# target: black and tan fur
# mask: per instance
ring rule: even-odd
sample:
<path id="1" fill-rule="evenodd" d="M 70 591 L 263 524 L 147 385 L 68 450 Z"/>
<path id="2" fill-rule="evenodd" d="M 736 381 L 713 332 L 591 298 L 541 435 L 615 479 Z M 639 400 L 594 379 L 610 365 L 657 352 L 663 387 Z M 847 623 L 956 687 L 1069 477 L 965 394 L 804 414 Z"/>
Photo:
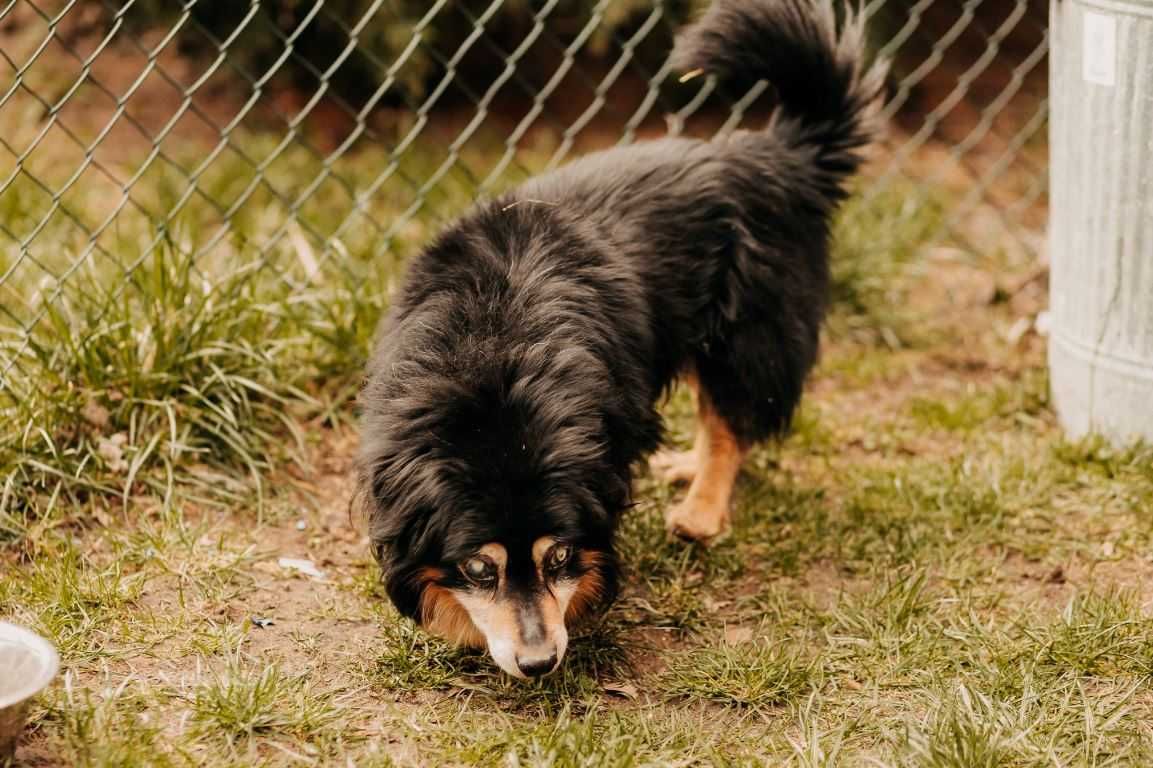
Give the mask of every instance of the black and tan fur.
<path id="1" fill-rule="evenodd" d="M 704 141 L 669 137 L 592 154 L 476 207 L 447 229 L 413 263 L 383 327 L 362 395 L 361 490 L 369 502 L 373 543 L 393 602 L 402 613 L 459 643 L 487 646 L 502 668 L 515 675 L 543 674 L 559 664 L 572 623 L 612 601 L 619 573 L 612 540 L 618 519 L 629 505 L 632 471 L 659 444 L 662 424 L 655 405 L 676 377 L 689 376 L 697 391 L 699 434 L 691 457 L 662 457 L 664 467 L 692 483 L 685 500 L 668 512 L 669 530 L 685 538 L 709 540 L 726 529 L 733 483 L 748 447 L 786 431 L 817 353 L 827 294 L 829 225 L 870 137 L 867 117 L 881 90 L 884 68 L 865 64 L 862 23 L 852 16 L 838 26 L 832 6 L 820 0 L 718 0 L 677 42 L 673 63 L 683 71 L 702 70 L 742 88 L 764 78 L 773 84 L 780 105 L 765 127 Z"/>

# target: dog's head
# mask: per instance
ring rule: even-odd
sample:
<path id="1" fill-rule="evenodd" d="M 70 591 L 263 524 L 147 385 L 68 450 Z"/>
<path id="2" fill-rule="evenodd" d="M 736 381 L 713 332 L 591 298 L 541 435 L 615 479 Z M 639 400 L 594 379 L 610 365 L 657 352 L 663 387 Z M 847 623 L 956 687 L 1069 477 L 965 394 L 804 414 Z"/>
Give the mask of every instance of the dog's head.
<path id="1" fill-rule="evenodd" d="M 441 370 L 432 361 L 389 363 L 387 372 L 371 375 L 361 398 L 363 412 L 360 493 L 367 502 L 374 550 L 383 568 L 387 592 L 399 611 L 459 645 L 486 647 L 500 668 L 519 678 L 543 675 L 555 669 L 566 651 L 570 627 L 607 604 L 616 593 L 617 569 L 612 540 L 615 518 L 628 501 L 628 468 L 612 460 L 602 403 L 597 403 L 588 382 L 590 363 L 578 352 L 526 347 L 507 355 L 495 352 L 484 358 L 507 361 L 473 370 L 469 375 Z"/>
<path id="2" fill-rule="evenodd" d="M 417 605 L 416 617 L 428 630 L 463 645 L 487 648 L 494 661 L 505 671 L 517 677 L 537 677 L 557 668 L 567 648 L 570 627 L 601 606 L 612 593 L 615 576 L 609 551 L 581 546 L 577 541 L 545 535 L 530 543 L 518 538 L 503 544 L 495 540 L 469 549 L 467 556 L 450 558 L 441 565 L 424 566 L 399 578 L 389 578 L 388 589 L 396 605 Z"/>

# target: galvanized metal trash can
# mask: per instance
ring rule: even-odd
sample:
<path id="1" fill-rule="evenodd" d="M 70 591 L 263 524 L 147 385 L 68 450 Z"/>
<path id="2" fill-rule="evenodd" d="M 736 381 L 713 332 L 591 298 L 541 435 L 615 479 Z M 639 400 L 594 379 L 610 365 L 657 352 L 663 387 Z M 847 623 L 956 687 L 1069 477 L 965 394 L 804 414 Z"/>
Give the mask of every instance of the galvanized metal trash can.
<path id="1" fill-rule="evenodd" d="M 1153 440 L 1153 0 L 1054 0 L 1051 7 L 1051 196 L 1049 246 L 1051 262 L 1050 369 L 1052 396 L 1061 424 L 1072 438 L 1096 432 L 1121 445 L 1137 439 Z"/>

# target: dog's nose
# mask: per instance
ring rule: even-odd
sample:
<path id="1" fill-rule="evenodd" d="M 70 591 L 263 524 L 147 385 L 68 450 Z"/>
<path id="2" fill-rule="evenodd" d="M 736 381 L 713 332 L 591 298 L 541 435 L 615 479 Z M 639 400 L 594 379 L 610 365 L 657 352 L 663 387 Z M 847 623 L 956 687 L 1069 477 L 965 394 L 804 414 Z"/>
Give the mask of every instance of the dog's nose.
<path id="1" fill-rule="evenodd" d="M 538 677 L 546 674 L 551 671 L 556 666 L 557 660 L 557 656 L 555 651 L 546 657 L 542 656 L 523 658 L 517 657 L 517 664 L 522 673 L 529 677 Z"/>

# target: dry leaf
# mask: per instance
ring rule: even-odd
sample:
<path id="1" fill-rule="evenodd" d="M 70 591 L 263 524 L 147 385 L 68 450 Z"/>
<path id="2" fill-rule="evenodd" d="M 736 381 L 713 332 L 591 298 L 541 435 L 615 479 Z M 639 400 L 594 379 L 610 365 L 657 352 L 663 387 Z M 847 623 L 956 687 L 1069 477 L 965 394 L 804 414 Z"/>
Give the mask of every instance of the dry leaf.
<path id="1" fill-rule="evenodd" d="M 311 560 L 282 557 L 277 560 L 279 566 L 284 569 L 297 571 L 318 580 L 322 580 L 326 578 L 325 574 L 320 570 L 317 567 Z"/>
<path id="2" fill-rule="evenodd" d="M 633 683 L 627 682 L 612 682 L 603 684 L 603 689 L 607 694 L 631 700 L 637 699 L 639 695 L 639 690 Z"/>

